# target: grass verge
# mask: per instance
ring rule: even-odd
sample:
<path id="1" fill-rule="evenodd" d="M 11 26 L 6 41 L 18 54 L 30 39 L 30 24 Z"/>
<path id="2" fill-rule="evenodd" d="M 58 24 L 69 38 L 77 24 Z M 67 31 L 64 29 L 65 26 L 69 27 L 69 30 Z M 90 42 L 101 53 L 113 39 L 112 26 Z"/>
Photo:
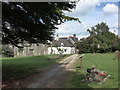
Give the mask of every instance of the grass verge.
<path id="1" fill-rule="evenodd" d="M 59 55 L 42 55 L 40 56 L 31 56 L 27 57 L 13 58 L 3 58 L 2 61 L 2 78 L 3 82 L 9 81 L 22 79 L 32 75 L 38 73 L 42 72 L 44 68 L 46 68 L 54 64 L 58 61 L 63 59 L 68 56 L 69 56 L 71 55 L 66 55 L 63 57 L 59 57 Z"/>
<path id="2" fill-rule="evenodd" d="M 76 68 L 76 72 L 73 72 L 73 73 L 69 82 L 68 83 L 67 87 L 72 88 L 118 88 L 118 60 L 115 60 L 114 54 L 110 53 L 106 53 L 108 54 L 85 54 L 85 56 L 83 58 L 83 69 L 81 70 L 78 68 Z M 95 83 L 90 83 L 82 82 L 81 80 L 85 78 L 87 71 L 86 73 L 87 68 L 89 68 L 93 65 L 95 65 L 97 69 L 102 70 L 108 72 L 111 76 L 110 78 L 101 84 Z M 76 67 L 80 67 L 79 61 L 78 59 Z"/>

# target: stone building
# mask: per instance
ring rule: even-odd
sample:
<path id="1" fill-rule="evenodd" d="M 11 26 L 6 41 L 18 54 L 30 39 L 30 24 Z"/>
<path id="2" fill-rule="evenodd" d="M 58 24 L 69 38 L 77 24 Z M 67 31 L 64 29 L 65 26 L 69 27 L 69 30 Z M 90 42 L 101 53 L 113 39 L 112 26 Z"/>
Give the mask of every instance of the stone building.
<path id="1" fill-rule="evenodd" d="M 39 46 L 35 44 L 31 44 L 30 46 L 28 45 L 23 48 L 20 48 L 14 47 L 14 57 L 18 57 L 27 56 L 42 55 L 44 55 L 48 54 L 47 47 L 47 45 L 43 44 L 39 44 Z"/>
<path id="2" fill-rule="evenodd" d="M 24 45 L 24 48 L 20 48 L 14 47 L 14 57 L 30 56 L 39 55 L 55 54 L 59 54 L 61 53 L 57 50 L 60 49 L 64 50 L 63 54 L 73 54 L 78 53 L 78 51 L 76 47 L 76 43 L 77 43 L 79 42 L 77 37 L 76 36 L 75 34 L 72 38 L 72 36 L 66 37 L 60 37 L 59 39 L 58 35 L 55 39 L 55 40 L 52 41 L 49 45 L 43 44 L 35 45 L 37 44 L 32 44 L 30 45 L 26 43 L 26 45 Z"/>

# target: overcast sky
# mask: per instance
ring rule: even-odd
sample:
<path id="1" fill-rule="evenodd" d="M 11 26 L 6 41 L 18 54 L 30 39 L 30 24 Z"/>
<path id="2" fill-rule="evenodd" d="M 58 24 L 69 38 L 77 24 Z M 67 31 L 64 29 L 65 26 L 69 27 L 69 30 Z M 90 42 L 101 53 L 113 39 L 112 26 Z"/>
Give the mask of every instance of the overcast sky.
<path id="1" fill-rule="evenodd" d="M 91 27 L 96 25 L 97 24 L 102 22 L 106 22 L 109 27 L 110 27 L 110 31 L 113 32 L 118 33 L 118 2 L 98 2 L 97 0 L 93 0 L 91 3 L 89 0 L 84 0 L 86 1 L 79 1 L 77 4 L 76 9 L 72 10 L 72 12 L 70 13 L 66 12 L 65 14 L 71 16 L 73 16 L 79 18 L 82 23 L 83 24 L 81 24 L 76 21 L 69 21 L 57 27 L 60 29 L 56 30 L 56 35 L 58 32 L 59 37 L 64 37 L 73 36 L 71 35 L 76 34 L 78 38 L 81 38 L 89 36 L 89 32 L 88 34 L 87 29 Z"/>

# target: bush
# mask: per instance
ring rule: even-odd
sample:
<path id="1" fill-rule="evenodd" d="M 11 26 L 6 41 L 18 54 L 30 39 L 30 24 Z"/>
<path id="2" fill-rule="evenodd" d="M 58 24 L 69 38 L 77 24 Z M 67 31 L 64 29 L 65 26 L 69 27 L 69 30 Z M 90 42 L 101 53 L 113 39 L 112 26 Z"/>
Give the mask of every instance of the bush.
<path id="1" fill-rule="evenodd" d="M 5 46 L 1 45 L 0 46 L 0 54 L 4 57 L 13 57 L 14 56 L 14 52 L 13 52 L 12 48 L 8 47 L 10 46 L 4 45 Z"/>

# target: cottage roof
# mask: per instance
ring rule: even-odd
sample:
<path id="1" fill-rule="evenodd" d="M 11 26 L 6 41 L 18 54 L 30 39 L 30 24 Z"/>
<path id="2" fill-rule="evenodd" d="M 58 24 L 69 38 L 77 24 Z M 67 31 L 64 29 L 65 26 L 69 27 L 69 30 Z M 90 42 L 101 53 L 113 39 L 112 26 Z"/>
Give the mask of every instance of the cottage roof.
<path id="1" fill-rule="evenodd" d="M 59 46 L 60 47 L 62 43 L 63 45 L 63 47 L 74 47 L 76 46 L 72 43 L 70 41 L 67 37 L 62 37 L 64 38 L 59 38 L 59 40 L 53 40 L 52 43 L 53 46 Z"/>
<path id="2" fill-rule="evenodd" d="M 72 37 L 70 36 L 71 39 L 76 43 L 80 42 L 78 40 L 78 38 Z"/>

